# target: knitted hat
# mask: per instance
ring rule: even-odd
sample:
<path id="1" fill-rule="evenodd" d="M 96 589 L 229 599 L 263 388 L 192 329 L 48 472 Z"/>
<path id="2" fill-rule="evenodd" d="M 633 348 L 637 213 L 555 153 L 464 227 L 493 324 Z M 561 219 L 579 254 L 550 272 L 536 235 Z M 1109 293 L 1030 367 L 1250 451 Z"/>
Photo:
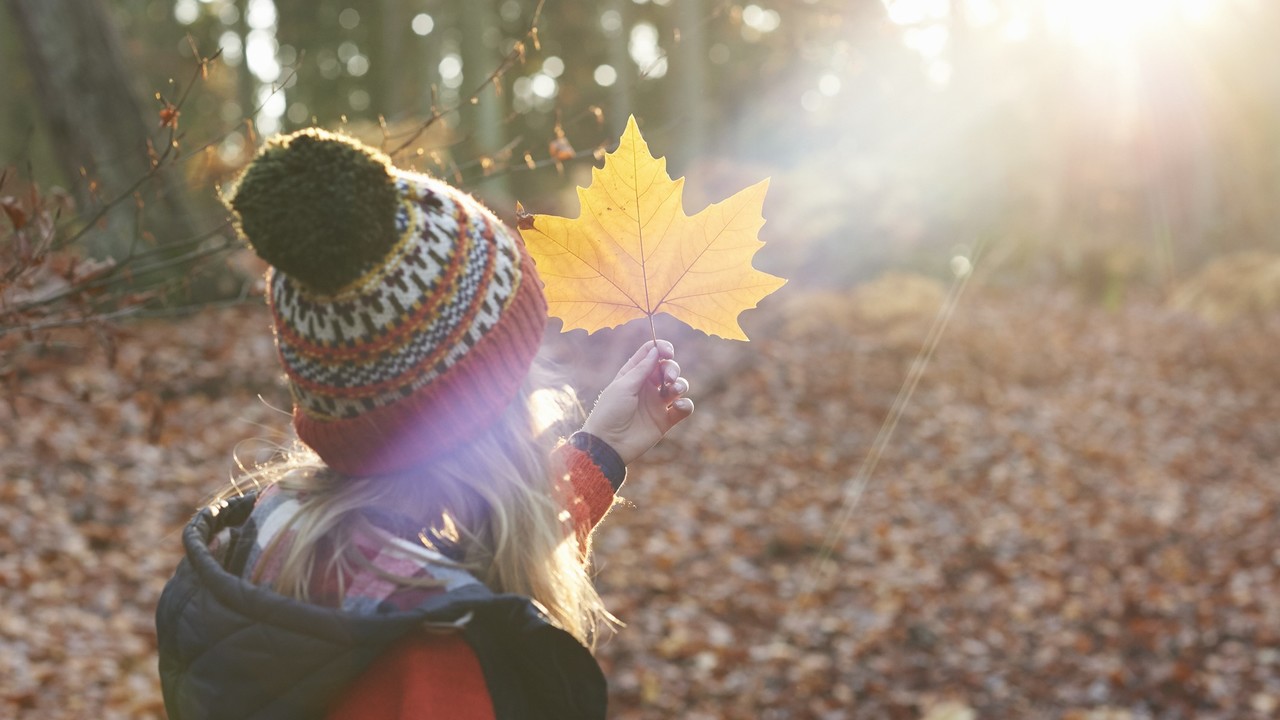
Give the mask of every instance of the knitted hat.
<path id="1" fill-rule="evenodd" d="M 540 282 L 522 242 L 475 199 L 441 181 L 393 167 L 387 157 L 347 137 L 310 129 L 269 141 L 243 175 L 229 202 L 242 232 L 259 256 L 272 265 L 267 282 L 277 347 L 294 399 L 293 421 L 298 435 L 331 467 L 350 476 L 380 475 L 406 469 L 444 453 L 490 426 L 514 399 L 541 341 L 548 316 Z"/>

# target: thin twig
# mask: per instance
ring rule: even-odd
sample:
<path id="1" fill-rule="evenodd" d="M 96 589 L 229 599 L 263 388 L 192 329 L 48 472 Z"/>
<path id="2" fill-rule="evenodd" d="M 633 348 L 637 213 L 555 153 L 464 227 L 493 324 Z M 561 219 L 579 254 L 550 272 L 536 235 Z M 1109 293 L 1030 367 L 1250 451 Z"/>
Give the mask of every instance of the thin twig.
<path id="1" fill-rule="evenodd" d="M 149 272 L 185 262 L 189 259 L 199 259 L 207 254 L 235 249 L 235 243 L 230 241 L 208 253 L 199 253 L 175 256 L 171 256 L 160 262 L 140 270 L 132 263 L 158 255 L 166 255 L 175 250 L 190 246 L 195 246 L 219 234 L 229 227 L 229 223 L 224 223 L 216 227 L 192 237 L 172 244 L 152 249 L 131 258 L 125 263 L 118 263 L 110 269 L 86 282 L 74 284 L 58 294 L 21 304 L 3 311 L 2 315 L 15 316 L 90 291 L 105 288 L 127 270 L 131 273 Z M 0 328 L 0 335 L 4 334 L 5 329 Z"/>
<path id="2" fill-rule="evenodd" d="M 392 158 L 402 152 L 411 145 L 428 129 L 445 116 L 458 111 L 463 107 L 478 101 L 481 92 L 500 78 L 513 65 L 524 56 L 523 42 L 518 42 L 484 81 L 479 84 L 466 100 L 458 103 L 452 107 L 443 111 L 435 110 L 427 120 L 420 124 L 406 140 L 387 153 Z M 529 28 L 524 34 L 523 39 L 535 39 L 538 24 L 545 0 L 539 0 L 532 17 Z"/>

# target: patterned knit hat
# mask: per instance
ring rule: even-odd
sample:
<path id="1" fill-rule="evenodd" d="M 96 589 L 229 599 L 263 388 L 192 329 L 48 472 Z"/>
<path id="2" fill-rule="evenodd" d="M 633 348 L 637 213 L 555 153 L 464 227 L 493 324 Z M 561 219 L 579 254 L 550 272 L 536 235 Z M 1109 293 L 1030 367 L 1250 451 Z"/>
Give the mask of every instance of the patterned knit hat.
<path id="1" fill-rule="evenodd" d="M 293 422 L 299 436 L 331 467 L 350 476 L 380 475 L 404 470 L 448 451 L 492 425 L 514 399 L 540 343 L 548 317 L 541 284 L 522 242 L 475 199 L 441 181 L 393 167 L 387 157 L 347 137 L 310 129 L 269 141 L 243 175 L 229 202 L 242 232 L 259 256 L 271 264 L 267 295 L 273 315 L 276 345 L 294 398 Z"/>

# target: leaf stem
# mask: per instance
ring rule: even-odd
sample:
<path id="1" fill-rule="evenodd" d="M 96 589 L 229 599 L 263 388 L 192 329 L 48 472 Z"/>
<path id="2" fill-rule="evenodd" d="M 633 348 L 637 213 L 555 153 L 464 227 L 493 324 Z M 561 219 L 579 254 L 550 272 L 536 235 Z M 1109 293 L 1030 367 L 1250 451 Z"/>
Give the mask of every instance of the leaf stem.
<path id="1" fill-rule="evenodd" d="M 651 302 L 649 294 L 649 279 L 647 274 L 646 261 L 647 257 L 644 246 L 644 227 L 641 218 L 641 196 L 638 177 L 638 157 L 634 150 L 635 140 L 632 139 L 633 148 L 632 157 L 632 174 L 633 188 L 635 195 L 637 236 L 639 244 L 641 272 L 645 293 L 645 311 L 648 317 L 655 350 L 657 346 L 657 337 L 653 318 L 655 309 Z M 635 122 L 633 115 L 629 120 L 629 125 Z"/>

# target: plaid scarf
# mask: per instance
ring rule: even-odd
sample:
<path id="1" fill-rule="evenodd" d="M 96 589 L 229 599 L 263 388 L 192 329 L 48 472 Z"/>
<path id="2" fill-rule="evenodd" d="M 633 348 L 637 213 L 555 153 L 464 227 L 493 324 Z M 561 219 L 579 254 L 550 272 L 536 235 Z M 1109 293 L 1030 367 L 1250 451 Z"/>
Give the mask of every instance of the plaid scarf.
<path id="1" fill-rule="evenodd" d="M 353 539 L 354 548 L 367 562 L 355 562 L 356 574 L 345 579 L 345 587 L 340 588 L 334 573 L 314 572 L 309 590 L 312 603 L 336 608 L 358 615 L 369 615 L 413 609 L 431 596 L 481 582 L 460 565 L 457 554 L 447 541 L 439 538 L 429 539 L 390 517 L 358 534 Z M 225 530 L 211 544 L 211 548 L 225 566 L 228 557 L 237 556 L 247 549 L 246 559 L 239 571 L 241 576 L 263 586 L 271 586 L 278 576 L 282 561 L 296 533 L 291 524 L 304 499 L 297 493 L 273 486 L 261 493 L 249 518 L 235 540 Z M 327 548 L 321 547 L 317 569 L 327 566 Z M 252 545 L 237 552 L 231 549 L 233 545 L 251 541 Z M 396 581 L 391 578 L 409 578 L 410 582 Z M 269 556 L 264 552 L 276 543 Z"/>

